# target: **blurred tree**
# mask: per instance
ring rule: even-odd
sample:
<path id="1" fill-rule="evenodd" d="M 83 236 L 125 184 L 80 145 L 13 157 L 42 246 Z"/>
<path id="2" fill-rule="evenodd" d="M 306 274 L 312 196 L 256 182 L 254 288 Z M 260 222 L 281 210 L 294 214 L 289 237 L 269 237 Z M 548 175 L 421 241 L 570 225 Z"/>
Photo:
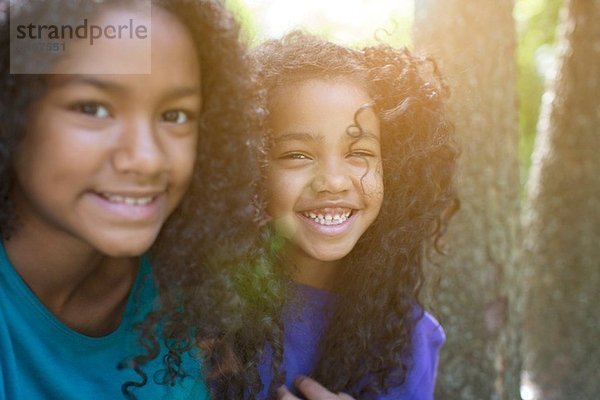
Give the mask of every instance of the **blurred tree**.
<path id="1" fill-rule="evenodd" d="M 542 69 L 551 67 L 541 62 L 544 55 L 551 51 L 555 41 L 555 35 L 558 18 L 559 10 L 563 0 L 516 0 L 514 15 L 517 23 L 517 51 L 519 107 L 519 155 L 521 170 L 522 183 L 525 184 L 530 163 L 530 159 L 533 146 L 541 101 L 541 97 L 544 89 L 544 78 Z"/>
<path id="2" fill-rule="evenodd" d="M 469 400 L 494 399 L 520 399 L 521 274 L 517 262 L 520 241 L 517 103 L 515 51 L 516 47 L 512 0 L 418 0 L 416 4 L 415 35 L 414 41 L 417 50 L 425 50 L 436 58 L 452 92 L 449 108 L 463 152 L 457 182 L 461 199 L 461 210 L 453 221 L 447 234 L 451 255 L 440 260 L 441 269 L 430 268 L 431 275 L 439 274 L 440 282 L 436 292 L 436 310 L 447 333 L 447 341 L 442 351 L 436 393 L 436 398 Z"/>
<path id="3" fill-rule="evenodd" d="M 582 400 L 600 399 L 600 381 L 598 374 L 600 363 L 600 248 L 600 104 L 600 0 L 567 0 L 559 34 L 559 66 L 555 81 L 545 96 L 530 174 L 525 219 L 526 247 L 525 258 L 529 266 L 525 332 L 525 351 L 528 371 L 543 400 L 573 399 Z"/>

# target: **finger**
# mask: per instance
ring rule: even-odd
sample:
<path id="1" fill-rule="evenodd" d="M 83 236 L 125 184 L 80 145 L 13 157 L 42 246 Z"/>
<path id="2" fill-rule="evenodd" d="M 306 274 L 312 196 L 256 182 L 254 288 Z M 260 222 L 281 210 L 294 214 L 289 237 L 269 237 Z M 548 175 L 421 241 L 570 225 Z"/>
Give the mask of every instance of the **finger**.
<path id="1" fill-rule="evenodd" d="M 295 385 L 308 399 L 313 400 L 335 400 L 340 398 L 337 395 L 329 391 L 313 379 L 303 376 L 299 376 L 295 381 Z"/>
<path id="2" fill-rule="evenodd" d="M 354 398 L 349 395 L 345 393 L 339 393 L 338 396 L 339 396 L 339 400 L 355 400 Z"/>
<path id="3" fill-rule="evenodd" d="M 288 400 L 299 399 L 293 395 L 287 388 L 285 385 L 284 386 L 280 386 L 277 390 L 277 399 L 280 400 Z"/>

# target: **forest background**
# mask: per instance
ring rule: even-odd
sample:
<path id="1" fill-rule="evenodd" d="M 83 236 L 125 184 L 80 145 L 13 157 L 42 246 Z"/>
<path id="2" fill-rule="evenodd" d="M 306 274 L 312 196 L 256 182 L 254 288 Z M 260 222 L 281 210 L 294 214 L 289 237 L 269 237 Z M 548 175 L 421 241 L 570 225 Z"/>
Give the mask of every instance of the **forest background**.
<path id="1" fill-rule="evenodd" d="M 278 37 L 292 29 L 301 28 L 337 42 L 357 47 L 383 42 L 434 55 L 453 92 L 448 106 L 463 152 L 457 181 L 461 198 L 461 209 L 447 232 L 448 256 L 433 260 L 426 271 L 434 284 L 427 289 L 432 306 L 447 332 L 447 341 L 442 351 L 435 398 L 456 400 L 595 400 L 600 399 L 600 310 L 600 52 L 600 0 L 319 0 L 227 0 L 230 7 L 242 23 L 245 40 L 252 46 L 270 37 Z"/>

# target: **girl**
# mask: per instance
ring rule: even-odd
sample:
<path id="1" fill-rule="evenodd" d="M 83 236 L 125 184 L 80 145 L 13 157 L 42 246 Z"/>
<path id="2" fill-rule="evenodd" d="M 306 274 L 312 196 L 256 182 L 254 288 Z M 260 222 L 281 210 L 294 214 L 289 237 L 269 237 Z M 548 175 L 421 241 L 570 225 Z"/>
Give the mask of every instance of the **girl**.
<path id="1" fill-rule="evenodd" d="M 450 125 L 444 117 L 442 106 L 445 87 L 433 62 L 415 57 L 406 49 L 399 50 L 383 45 L 353 50 L 296 31 L 279 40 L 268 41 L 256 50 L 262 82 L 266 90 L 269 113 L 268 155 L 265 183 L 268 213 L 272 216 L 272 227 L 284 239 L 280 263 L 293 280 L 287 302 L 282 310 L 283 341 L 273 340 L 261 367 L 261 377 L 265 386 L 260 397 L 265 398 L 277 388 L 280 399 L 294 399 L 293 379 L 305 397 L 312 399 L 337 398 L 333 393 L 344 392 L 339 398 L 382 399 L 432 399 L 438 352 L 444 340 L 442 328 L 420 305 L 419 295 L 423 282 L 422 263 L 428 251 L 436 246 L 458 204 L 452 182 L 457 156 Z"/>
<path id="2" fill-rule="evenodd" d="M 130 21 L 151 31 L 151 42 L 144 40 L 144 28 L 137 39 L 121 42 L 107 37 L 92 44 L 85 40 L 70 41 L 64 55 L 11 52 L 17 38 L 10 36 L 8 14 L 0 17 L 0 353 L 0 399 L 116 399 L 124 397 L 149 399 L 206 398 L 206 387 L 193 381 L 201 376 L 191 344 L 221 338 L 222 332 L 235 331 L 242 322 L 259 332 L 262 321 L 245 321 L 240 314 L 244 304 L 231 288 L 231 269 L 243 255 L 258 247 L 251 183 L 256 171 L 247 141 L 254 129 L 257 111 L 247 100 L 255 96 L 249 81 L 237 27 L 217 0 L 157 0 L 149 17 L 133 1 L 23 1 L 11 13 L 9 22 L 26 27 L 51 21 L 81 25 L 81 16 L 89 17 L 88 24 L 106 27 Z M 41 67 L 48 69 L 37 75 L 17 74 Z M 218 352 L 207 350 L 206 355 L 218 361 Z M 123 67 L 127 74 L 114 73 Z M 140 256 L 150 249 L 150 257 Z"/>

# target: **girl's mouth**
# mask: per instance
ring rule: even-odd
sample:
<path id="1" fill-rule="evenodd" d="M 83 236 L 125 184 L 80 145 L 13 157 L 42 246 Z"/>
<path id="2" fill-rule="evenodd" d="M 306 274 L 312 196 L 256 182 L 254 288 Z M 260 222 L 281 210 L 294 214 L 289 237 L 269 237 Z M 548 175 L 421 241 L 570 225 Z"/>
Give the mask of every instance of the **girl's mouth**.
<path id="1" fill-rule="evenodd" d="M 149 195 L 137 197 L 114 194 L 103 192 L 104 193 L 99 193 L 102 197 L 112 203 L 129 205 L 136 206 L 143 206 L 147 205 L 153 201 L 157 197 Z"/>
<path id="2" fill-rule="evenodd" d="M 121 222 L 129 221 L 142 222 L 155 221 L 160 215 L 165 206 L 166 202 L 165 192 L 157 191 L 136 192 L 134 191 L 111 192 L 107 191 L 96 191 L 90 192 L 90 199 L 96 204 L 100 206 L 104 214 L 108 218 L 118 219 Z"/>
<path id="3" fill-rule="evenodd" d="M 302 215 L 318 224 L 328 226 L 333 226 L 342 224 L 348 220 L 351 216 L 353 214 L 354 210 L 347 208 L 325 208 L 323 209 L 317 209 L 313 210 L 305 211 L 301 213 Z"/>

